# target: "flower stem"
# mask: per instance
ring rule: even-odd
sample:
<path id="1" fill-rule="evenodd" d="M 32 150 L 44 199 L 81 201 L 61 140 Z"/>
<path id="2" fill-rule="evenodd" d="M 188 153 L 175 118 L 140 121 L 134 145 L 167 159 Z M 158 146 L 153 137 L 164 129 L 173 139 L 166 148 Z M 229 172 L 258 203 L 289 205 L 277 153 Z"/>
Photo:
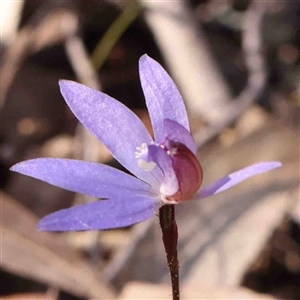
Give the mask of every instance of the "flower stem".
<path id="1" fill-rule="evenodd" d="M 173 300 L 180 300 L 179 279 L 179 264 L 177 255 L 177 251 L 178 231 L 176 222 L 175 217 L 175 205 L 165 205 L 160 208 L 159 213 L 160 224 L 162 231 L 162 237 L 166 253 L 167 260 L 170 273 L 171 277 L 172 289 Z"/>

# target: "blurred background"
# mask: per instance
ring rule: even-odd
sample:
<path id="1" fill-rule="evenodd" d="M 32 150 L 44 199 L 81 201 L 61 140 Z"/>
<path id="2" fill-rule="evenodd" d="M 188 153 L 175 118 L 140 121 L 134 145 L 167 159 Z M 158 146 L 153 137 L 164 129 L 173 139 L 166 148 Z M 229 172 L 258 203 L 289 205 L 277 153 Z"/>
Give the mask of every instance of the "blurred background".
<path id="1" fill-rule="evenodd" d="M 0 0 L 1 20 L 1 104 L 0 149 L 1 243 L 0 294 L 3 299 L 45 299 L 49 300 L 106 299 L 169 299 L 171 295 L 168 271 L 157 217 L 129 228 L 96 232 L 45 233 L 36 231 L 36 224 L 39 218 L 57 210 L 94 200 L 9 171 L 13 164 L 30 158 L 47 157 L 73 158 L 104 163 L 122 169 L 102 144 L 84 129 L 69 110 L 59 92 L 57 81 L 62 78 L 78 81 L 113 96 L 134 111 L 151 131 L 151 127 L 138 75 L 138 58 L 145 53 L 157 60 L 168 70 L 181 92 L 189 113 L 192 131 L 199 150 L 198 155 L 204 170 L 204 185 L 255 162 L 277 160 L 283 162 L 283 168 L 255 177 L 227 192 L 198 203 L 176 206 L 179 231 L 179 253 L 182 296 L 186 299 L 300 299 L 299 129 L 300 89 L 299 81 L 300 43 L 299 2 L 276 0 L 267 1 L 229 0 L 120 1 L 72 0 L 65 1 L 43 0 Z"/>

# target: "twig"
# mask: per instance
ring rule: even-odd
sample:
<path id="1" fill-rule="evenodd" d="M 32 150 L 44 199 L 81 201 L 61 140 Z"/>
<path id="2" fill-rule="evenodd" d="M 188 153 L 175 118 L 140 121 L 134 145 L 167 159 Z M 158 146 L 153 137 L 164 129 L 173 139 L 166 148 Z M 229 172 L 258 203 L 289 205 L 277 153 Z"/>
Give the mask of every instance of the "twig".
<path id="1" fill-rule="evenodd" d="M 211 124 L 207 128 L 202 128 L 193 134 L 195 140 L 198 147 L 202 146 L 214 138 L 225 128 L 232 124 L 252 103 L 256 101 L 262 92 L 266 82 L 267 74 L 264 58 L 262 52 L 261 27 L 265 9 L 265 2 L 256 1 L 258 2 L 253 1 L 245 16 L 244 31 L 242 37 L 242 43 L 245 60 L 249 75 L 248 82 L 245 88 L 239 96 L 231 102 L 231 104 L 224 108 L 223 115 L 219 123 Z"/>
<path id="2" fill-rule="evenodd" d="M 147 235 L 154 223 L 154 219 L 150 219 L 134 226 L 131 233 L 132 237 L 129 242 L 126 246 L 119 250 L 111 262 L 107 266 L 104 270 L 102 274 L 104 279 L 109 282 L 113 281 L 124 267 L 133 257 L 137 247 Z"/>
<path id="3" fill-rule="evenodd" d="M 88 86 L 97 90 L 101 90 L 102 88 L 100 81 L 96 72 L 94 68 L 91 63 L 90 58 L 86 49 L 84 43 L 82 39 L 78 34 L 78 18 L 74 13 L 73 20 L 65 20 L 62 24 L 61 30 L 64 30 L 66 33 L 65 48 L 68 59 L 79 81 Z M 76 149 L 75 156 L 77 158 L 90 161 L 97 161 L 98 152 L 97 150 L 99 141 L 88 131 L 79 123 L 76 131 L 75 142 L 76 144 L 74 148 Z"/>
<path id="4" fill-rule="evenodd" d="M 4 106 L 5 101 L 8 92 L 15 77 L 27 56 L 47 46 L 55 44 L 65 39 L 69 32 L 60 30 L 61 24 L 64 20 L 68 20 L 72 17 L 72 13 L 64 9 L 59 8 L 51 11 L 41 20 L 35 26 L 31 24 L 31 20 L 36 18 L 40 11 L 40 10 L 29 20 L 28 24 L 20 30 L 15 39 L 9 46 L 4 55 L 3 64 L 1 69 L 0 92 L 0 109 Z"/>
<path id="5" fill-rule="evenodd" d="M 221 73 L 209 47 L 209 44 L 204 33 L 196 22 L 194 15 L 190 11 L 187 1 L 183 0 L 173 1 L 157 1 L 139 0 L 145 9 L 145 18 L 155 38 L 172 76 L 181 91 L 191 115 L 199 118 L 199 116 L 210 123 L 216 123 L 222 117 L 223 109 L 230 100 L 231 96 L 229 89 L 221 74 Z"/>
<path id="6" fill-rule="evenodd" d="M 61 25 L 61 29 L 65 34 L 66 38 L 64 43 L 67 56 L 75 74 L 79 81 L 88 86 L 95 89 L 100 90 L 102 89 L 99 79 L 95 70 L 91 63 L 89 55 L 82 39 L 78 33 L 79 29 L 79 21 L 77 15 L 73 14 L 72 18 L 62 20 Z"/>
<path id="7" fill-rule="evenodd" d="M 2 46 L 8 44 L 14 40 L 17 34 L 18 28 L 20 21 L 21 17 L 21 13 L 24 5 L 25 0 L 21 0 L 17 1 L 1 1 L 0 4 L 0 18 L 1 38 L 1 42 Z"/>
<path id="8" fill-rule="evenodd" d="M 25 57 L 26 57 L 33 39 L 32 29 L 25 28 L 18 34 L 16 39 L 9 47 L 6 51 L 4 55 L 3 64 L 1 72 L 0 81 L 0 108 L 3 108 L 7 94 L 7 93 Z"/>
<path id="9" fill-rule="evenodd" d="M 86 50 L 83 42 L 81 37 L 80 37 L 75 34 L 73 34 L 66 39 L 65 45 L 65 49 L 71 65 L 79 81 L 86 85 L 98 90 L 101 90 L 102 88 L 96 72 L 95 71 L 91 63 L 90 64 L 90 59 Z"/>

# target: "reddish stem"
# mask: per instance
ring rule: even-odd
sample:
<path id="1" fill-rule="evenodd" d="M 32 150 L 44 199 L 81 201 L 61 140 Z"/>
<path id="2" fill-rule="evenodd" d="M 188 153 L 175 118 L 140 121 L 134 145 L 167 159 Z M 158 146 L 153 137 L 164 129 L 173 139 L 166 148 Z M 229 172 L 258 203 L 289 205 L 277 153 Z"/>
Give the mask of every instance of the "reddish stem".
<path id="1" fill-rule="evenodd" d="M 162 237 L 166 253 L 167 260 L 170 273 L 171 277 L 172 289 L 173 300 L 180 300 L 179 281 L 179 264 L 177 254 L 178 231 L 176 222 L 175 217 L 175 205 L 165 205 L 160 208 L 159 213 L 160 224 L 162 231 Z"/>

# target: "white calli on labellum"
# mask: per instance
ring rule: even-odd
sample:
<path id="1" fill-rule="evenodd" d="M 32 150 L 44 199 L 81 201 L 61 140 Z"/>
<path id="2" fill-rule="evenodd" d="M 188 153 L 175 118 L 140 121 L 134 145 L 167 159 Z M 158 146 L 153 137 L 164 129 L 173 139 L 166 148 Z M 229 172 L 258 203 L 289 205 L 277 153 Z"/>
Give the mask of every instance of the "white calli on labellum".
<path id="1" fill-rule="evenodd" d="M 59 84 L 63 97 L 74 114 L 83 125 L 103 142 L 112 154 L 133 176 L 106 165 L 69 159 L 42 158 L 25 161 L 14 165 L 11 170 L 25 175 L 30 176 L 71 191 L 105 199 L 95 202 L 81 205 L 53 213 L 41 219 L 38 225 L 38 229 L 48 231 L 97 230 L 124 227 L 143 221 L 153 216 L 163 204 L 175 204 L 191 200 L 199 200 L 224 191 L 253 176 L 280 167 L 281 162 L 264 162 L 253 165 L 231 174 L 217 181 L 205 188 L 200 189 L 203 176 L 202 168 L 196 156 L 196 145 L 190 133 L 189 122 L 183 100 L 173 81 L 159 63 L 144 54 L 140 59 L 139 66 L 140 78 L 152 124 L 154 135 L 154 141 L 141 121 L 134 113 L 121 103 L 107 95 L 78 83 L 62 79 Z"/>

